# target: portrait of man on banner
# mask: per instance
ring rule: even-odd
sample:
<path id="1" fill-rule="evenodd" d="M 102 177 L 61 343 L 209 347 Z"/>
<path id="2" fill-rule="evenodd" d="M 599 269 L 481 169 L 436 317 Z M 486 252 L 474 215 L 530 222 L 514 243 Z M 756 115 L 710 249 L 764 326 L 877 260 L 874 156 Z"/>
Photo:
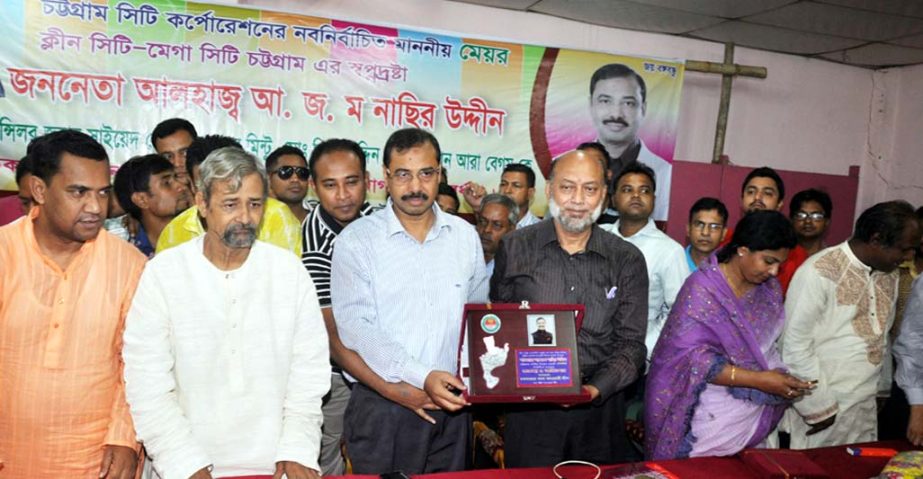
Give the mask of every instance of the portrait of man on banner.
<path id="1" fill-rule="evenodd" d="M 598 142 L 605 147 L 610 158 L 609 169 L 614 177 L 626 165 L 638 161 L 651 168 L 656 175 L 657 193 L 652 217 L 658 221 L 665 221 L 668 215 L 673 160 L 682 76 L 682 63 L 641 59 L 595 53 L 561 50 L 556 57 L 553 69 L 548 80 L 545 107 L 545 132 L 550 155 L 554 157 L 585 142 Z"/>

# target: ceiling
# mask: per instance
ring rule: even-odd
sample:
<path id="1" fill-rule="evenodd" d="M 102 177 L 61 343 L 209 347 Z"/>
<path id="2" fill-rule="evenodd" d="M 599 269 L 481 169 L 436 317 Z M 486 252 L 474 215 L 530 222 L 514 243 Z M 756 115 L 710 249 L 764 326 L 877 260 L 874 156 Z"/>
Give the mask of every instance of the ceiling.
<path id="1" fill-rule="evenodd" d="M 550 15 L 603 26 L 669 34 L 738 45 L 765 50 L 819 58 L 860 67 L 879 68 L 923 63 L 923 0 L 456 0 L 470 3 Z"/>

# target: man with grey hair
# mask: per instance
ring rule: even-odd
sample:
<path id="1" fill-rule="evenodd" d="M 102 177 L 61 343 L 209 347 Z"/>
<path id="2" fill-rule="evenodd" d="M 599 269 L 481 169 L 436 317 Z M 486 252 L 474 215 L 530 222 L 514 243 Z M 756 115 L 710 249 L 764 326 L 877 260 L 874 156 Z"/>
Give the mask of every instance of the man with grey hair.
<path id="1" fill-rule="evenodd" d="M 606 166 L 598 155 L 576 150 L 565 154 L 553 162 L 546 188 L 551 220 L 513 232 L 505 237 L 495 259 L 496 264 L 491 283 L 491 299 L 496 302 L 519 302 L 587 305 L 577 344 L 581 381 L 592 402 L 567 408 L 553 405 L 523 405 L 509 409 L 506 418 L 505 445 L 506 464 L 511 467 L 550 466 L 569 458 L 607 464 L 621 462 L 631 457 L 631 447 L 625 436 L 623 390 L 637 379 L 644 366 L 648 284 L 644 257 L 636 247 L 595 225 L 607 197 Z"/>
<path id="2" fill-rule="evenodd" d="M 495 267 L 494 257 L 499 248 L 501 239 L 507 234 L 516 229 L 519 218 L 519 209 L 515 202 L 509 197 L 498 193 L 492 193 L 482 199 L 476 227 L 483 248 L 486 265 L 487 275 L 491 276 Z"/>
<path id="3" fill-rule="evenodd" d="M 256 239 L 267 195 L 267 174 L 254 156 L 238 148 L 227 147 L 213 151 L 200 166 L 196 196 L 198 212 L 209 226 L 205 234 L 159 254 L 145 267 L 128 316 L 123 347 L 126 393 L 139 439 L 145 446 L 156 471 L 163 479 L 266 475 L 294 479 L 319 478 L 318 458 L 321 434 L 321 399 L 330 387 L 328 341 L 313 283 L 301 263 L 285 249 Z"/>

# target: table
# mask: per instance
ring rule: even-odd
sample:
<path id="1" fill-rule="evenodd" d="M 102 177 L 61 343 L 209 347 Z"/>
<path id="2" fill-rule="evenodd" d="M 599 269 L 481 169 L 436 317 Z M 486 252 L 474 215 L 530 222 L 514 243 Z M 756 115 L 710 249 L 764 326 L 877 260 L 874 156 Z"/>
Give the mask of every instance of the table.
<path id="1" fill-rule="evenodd" d="M 840 479 L 866 479 L 878 475 L 887 462 L 889 458 L 871 457 L 854 457 L 846 453 L 846 445 L 833 447 L 813 449 L 803 451 L 809 458 L 829 473 L 831 478 Z M 659 461 L 655 462 L 681 479 L 713 479 L 717 478 L 758 479 L 736 455 L 731 457 L 709 457 L 678 460 Z M 413 479 L 556 479 L 550 468 L 524 468 L 516 469 L 477 470 L 460 472 L 414 475 Z M 892 448 L 899 451 L 919 449 L 904 441 L 884 441 L 854 445 L 860 447 Z M 567 470 L 567 479 L 591 479 L 596 472 L 585 468 L 574 468 Z M 378 475 L 348 475 L 338 477 L 345 479 L 379 479 Z M 619 466 L 603 466 L 603 471 L 614 469 Z"/>

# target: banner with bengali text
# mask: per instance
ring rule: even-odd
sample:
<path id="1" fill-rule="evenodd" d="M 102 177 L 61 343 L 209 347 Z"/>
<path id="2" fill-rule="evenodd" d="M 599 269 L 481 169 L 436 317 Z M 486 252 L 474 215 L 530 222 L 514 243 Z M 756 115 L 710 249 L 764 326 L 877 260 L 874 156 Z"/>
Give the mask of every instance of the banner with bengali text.
<path id="1" fill-rule="evenodd" d="M 32 138 L 61 128 L 78 128 L 100 141 L 110 153 L 113 171 L 131 156 L 153 152 L 149 133 L 160 120 L 180 116 L 194 122 L 200 134 L 218 133 L 236 137 L 245 148 L 261 158 L 285 143 L 310 153 L 314 145 L 326 138 L 350 138 L 360 143 L 368 157 L 370 200 L 385 199 L 381 149 L 390 132 L 407 126 L 431 130 L 439 140 L 450 183 L 456 187 L 473 180 L 495 190 L 503 167 L 511 162 L 529 165 L 538 173 L 535 213 L 545 213 L 544 178 L 553 157 L 599 137 L 590 106 L 589 82 L 594 71 L 609 63 L 625 64 L 643 77 L 648 92 L 638 135 L 651 153 L 672 164 L 684 70 L 682 61 L 632 57 L 460 37 L 281 12 L 169 0 L 6 0 L 0 14 L 6 37 L 0 52 L 0 190 L 15 190 L 14 168 Z"/>

